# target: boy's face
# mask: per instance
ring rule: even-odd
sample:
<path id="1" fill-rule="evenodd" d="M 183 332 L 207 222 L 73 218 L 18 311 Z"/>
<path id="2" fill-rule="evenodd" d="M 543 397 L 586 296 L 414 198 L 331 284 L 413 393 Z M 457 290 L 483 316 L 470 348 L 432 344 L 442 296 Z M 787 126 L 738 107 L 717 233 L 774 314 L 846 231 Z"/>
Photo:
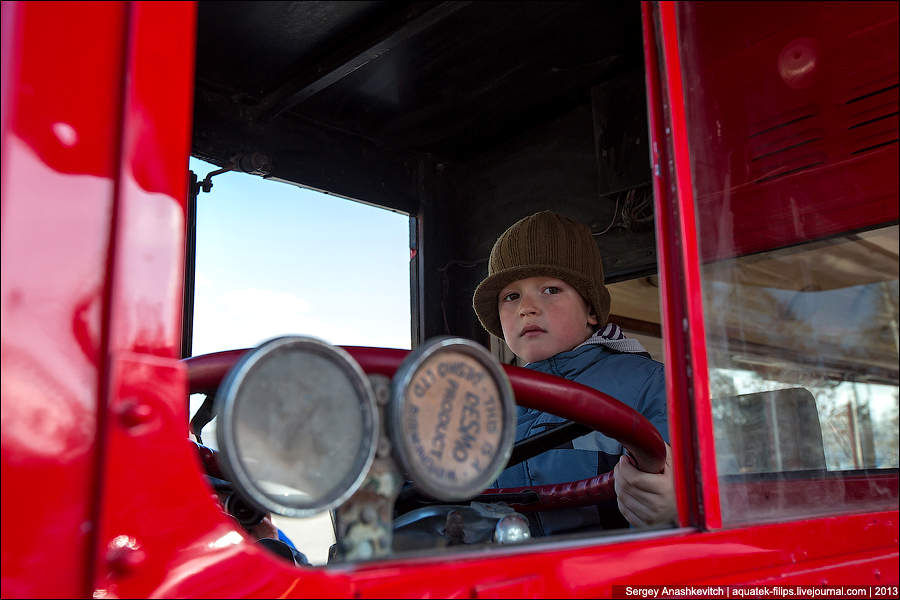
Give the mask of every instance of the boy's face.
<path id="1" fill-rule="evenodd" d="M 573 287 L 561 280 L 550 276 L 539 276 L 518 280 L 502 288 L 498 298 L 498 308 L 505 341 L 512 351 L 521 359 L 530 363 L 548 358 L 560 352 L 570 350 L 590 337 L 598 321 L 581 296 Z"/>

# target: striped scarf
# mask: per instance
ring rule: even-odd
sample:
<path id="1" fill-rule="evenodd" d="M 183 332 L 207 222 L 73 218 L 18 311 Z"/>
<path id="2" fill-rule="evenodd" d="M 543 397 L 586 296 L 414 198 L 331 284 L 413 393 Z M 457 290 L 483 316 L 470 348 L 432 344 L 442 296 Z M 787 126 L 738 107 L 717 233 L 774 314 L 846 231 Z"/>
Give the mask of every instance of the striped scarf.
<path id="1" fill-rule="evenodd" d="M 638 340 L 626 337 L 619 326 L 613 323 L 608 323 L 603 329 L 596 332 L 589 338 L 576 348 L 592 344 L 599 344 L 618 352 L 629 353 L 643 353 L 649 355 L 646 350 Z"/>

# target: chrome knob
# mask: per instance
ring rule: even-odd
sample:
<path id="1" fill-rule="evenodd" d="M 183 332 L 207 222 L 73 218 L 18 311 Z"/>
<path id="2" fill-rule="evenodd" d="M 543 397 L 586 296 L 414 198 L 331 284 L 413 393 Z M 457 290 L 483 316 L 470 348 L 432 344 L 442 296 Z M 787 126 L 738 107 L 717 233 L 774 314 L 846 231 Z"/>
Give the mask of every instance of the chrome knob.
<path id="1" fill-rule="evenodd" d="M 525 517 L 517 513 L 503 516 L 496 524 L 494 534 L 494 542 L 502 544 L 518 543 L 530 538 L 530 529 L 528 521 Z"/>

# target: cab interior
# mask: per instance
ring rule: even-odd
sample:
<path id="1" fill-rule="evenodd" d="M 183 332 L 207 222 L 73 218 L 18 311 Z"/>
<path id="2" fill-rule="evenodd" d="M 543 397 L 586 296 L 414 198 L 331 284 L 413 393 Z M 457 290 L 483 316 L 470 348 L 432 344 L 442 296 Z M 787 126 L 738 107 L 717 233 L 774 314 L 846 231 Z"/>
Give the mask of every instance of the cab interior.
<path id="1" fill-rule="evenodd" d="M 593 227 L 607 263 L 605 267 L 609 283 L 654 275 L 655 261 L 639 5 L 632 3 L 528 2 L 512 6 L 504 2 L 199 3 L 193 156 L 223 166 L 235 155 L 259 152 L 271 158 L 271 177 L 415 216 L 418 230 L 409 243 L 416 252 L 413 267 L 413 339 L 417 342 L 439 334 L 454 334 L 491 344 L 471 310 L 471 293 L 486 272 L 486 259 L 495 238 L 515 220 L 542 209 L 558 208 Z M 630 312 L 625 302 L 613 308 L 658 334 L 659 316 Z M 648 282 L 644 287 L 652 297 L 656 289 Z"/>
<path id="2" fill-rule="evenodd" d="M 601 251 L 612 300 L 611 320 L 642 342 L 655 359 L 665 363 L 643 37 L 640 2 L 459 2 L 199 2 L 192 156 L 218 166 L 326 192 L 338 203 L 349 199 L 410 215 L 411 347 L 439 335 L 460 336 L 484 344 L 501 362 L 514 362 L 511 352 L 482 329 L 470 307 L 473 289 L 486 274 L 491 243 L 511 222 L 548 208 L 588 224 Z M 709 140 L 697 153 L 696 188 L 712 392 L 721 475 L 743 482 L 752 474 L 778 472 L 825 473 L 830 439 L 841 440 L 808 388 L 812 383 L 853 381 L 897 390 L 897 53 L 876 56 L 866 48 L 896 37 L 896 18 L 874 9 L 862 11 L 871 22 L 848 25 L 849 35 L 827 37 L 839 18 L 862 20 L 839 2 L 812 24 L 824 53 L 850 47 L 851 55 L 831 69 L 842 74 L 853 59 L 861 65 L 844 89 L 827 88 L 847 113 L 836 116 L 815 108 L 820 88 L 780 92 L 778 70 L 761 66 L 761 57 L 804 35 L 803 3 L 787 6 L 779 23 L 752 16 L 753 26 L 739 26 L 754 12 L 700 3 L 682 15 L 699 32 L 685 43 L 694 56 L 709 56 L 708 79 L 685 82 L 700 99 L 688 109 L 697 122 L 693 140 Z M 893 489 L 867 497 L 875 503 L 896 502 L 896 459 L 878 462 L 881 443 L 896 456 L 897 438 L 882 440 L 857 412 L 846 420 L 854 429 L 852 472 L 891 471 Z M 833 186 L 851 158 L 873 177 L 861 193 L 834 194 L 809 224 L 821 186 Z M 782 518 L 794 508 L 745 510 L 772 487 L 743 491 L 723 508 L 733 520 Z M 748 393 L 726 380 L 737 370 L 779 385 Z M 787 448 L 790 437 L 807 422 L 811 441 Z M 809 294 L 835 293 L 836 301 L 818 305 Z M 778 461 L 758 458 L 774 444 L 779 448 Z M 896 401 L 888 403 L 887 421 L 897 423 Z M 774 209 L 786 196 L 795 199 L 788 209 Z M 857 33 L 867 27 L 874 33 L 862 44 Z M 190 301 L 186 298 L 186 331 L 190 331 Z M 875 304 L 865 315 L 857 308 L 867 301 Z M 797 179 L 814 172 L 816 185 Z M 827 494 L 851 497 L 843 488 Z M 810 514 L 807 502 L 795 514 Z"/>

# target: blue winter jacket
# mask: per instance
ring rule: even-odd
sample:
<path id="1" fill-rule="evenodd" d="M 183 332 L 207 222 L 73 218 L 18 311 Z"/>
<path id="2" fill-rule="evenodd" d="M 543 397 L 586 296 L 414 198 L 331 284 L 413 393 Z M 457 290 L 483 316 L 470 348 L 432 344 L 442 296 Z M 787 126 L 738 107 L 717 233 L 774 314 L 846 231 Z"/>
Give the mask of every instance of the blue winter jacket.
<path id="1" fill-rule="evenodd" d="M 530 369 L 559 376 L 602 391 L 630 406 L 653 423 L 668 443 L 668 433 L 664 370 L 662 364 L 642 355 L 616 352 L 597 344 L 589 344 L 525 366 Z M 584 479 L 609 471 L 616 465 L 624 449 L 618 442 L 596 431 L 576 439 L 570 444 L 551 450 L 504 470 L 497 480 L 497 487 L 517 487 L 560 483 Z M 613 502 L 599 507 L 586 507 L 542 512 L 532 516 L 532 528 L 537 527 L 536 535 L 556 533 L 609 523 L 602 511 L 615 511 L 618 522 L 622 522 Z M 565 421 L 560 417 L 533 409 L 518 407 L 516 441 L 541 433 L 551 425 Z"/>

